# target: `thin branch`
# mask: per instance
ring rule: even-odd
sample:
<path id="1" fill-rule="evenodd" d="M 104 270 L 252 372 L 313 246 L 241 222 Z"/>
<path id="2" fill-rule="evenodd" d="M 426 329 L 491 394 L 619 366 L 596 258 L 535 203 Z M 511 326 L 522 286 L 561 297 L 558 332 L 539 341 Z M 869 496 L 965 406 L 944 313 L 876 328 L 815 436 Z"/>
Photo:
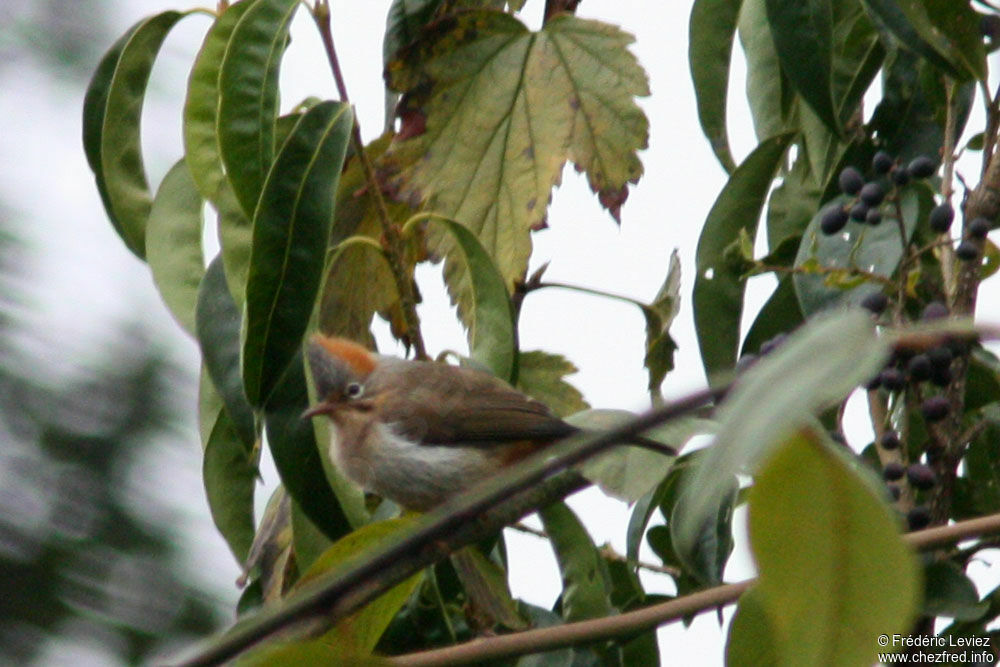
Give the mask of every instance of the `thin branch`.
<path id="1" fill-rule="evenodd" d="M 736 601 L 757 580 L 751 579 L 736 583 L 721 585 L 663 603 L 613 616 L 476 640 L 455 646 L 409 654 L 387 659 L 388 664 L 404 667 L 441 667 L 446 665 L 473 664 L 514 656 L 532 654 L 564 647 L 629 636 L 705 611 Z M 926 549 L 1000 531 L 1000 513 L 946 526 L 935 527 L 902 536 L 903 541 L 918 549 Z"/>
<path id="2" fill-rule="evenodd" d="M 665 422 L 694 412 L 718 398 L 729 387 L 701 390 L 647 412 L 611 430 L 596 434 L 579 434 L 552 444 L 456 496 L 436 509 L 419 518 L 411 528 L 401 532 L 397 539 L 379 545 L 338 570 L 316 580 L 314 585 L 283 602 L 280 607 L 262 610 L 253 616 L 242 620 L 226 634 L 209 642 L 181 664 L 193 666 L 214 664 L 228 659 L 279 631 L 301 627 L 315 630 L 318 620 L 329 626 L 427 565 L 466 545 L 488 536 L 526 515 L 589 484 L 570 467 Z"/>
<path id="3" fill-rule="evenodd" d="M 428 358 L 421 332 L 419 319 L 416 309 L 416 296 L 412 279 L 405 267 L 403 243 L 398 226 L 392 221 L 372 163 L 365 149 L 361 137 L 359 123 L 355 115 L 351 138 L 353 148 L 364 173 L 368 191 L 373 199 L 382 232 L 382 243 L 400 300 L 400 304 L 406 327 L 407 340 L 413 345 L 416 357 L 423 360 Z M 329 0 L 317 0 L 312 13 L 322 41 L 341 100 L 349 104 L 349 98 L 334 44 L 331 26 Z"/>

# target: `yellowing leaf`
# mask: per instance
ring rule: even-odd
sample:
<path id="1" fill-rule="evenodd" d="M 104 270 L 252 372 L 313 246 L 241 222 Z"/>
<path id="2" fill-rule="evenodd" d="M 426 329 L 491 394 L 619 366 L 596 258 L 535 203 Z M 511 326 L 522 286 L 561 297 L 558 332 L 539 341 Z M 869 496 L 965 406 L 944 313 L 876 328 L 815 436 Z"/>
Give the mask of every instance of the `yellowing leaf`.
<path id="1" fill-rule="evenodd" d="M 577 372 L 577 368 L 563 356 L 539 351 L 520 352 L 518 360 L 519 365 L 517 387 L 524 392 L 549 406 L 556 415 L 564 416 L 586 410 L 589 406 L 579 391 L 562 378 Z"/>
<path id="2" fill-rule="evenodd" d="M 565 15 L 553 19 L 541 30 L 533 33 L 512 16 L 499 12 L 469 11 L 438 21 L 386 68 L 390 88 L 405 93 L 401 114 L 404 124 L 384 164 L 400 197 L 412 202 L 425 202 L 432 210 L 460 222 L 473 231 L 496 262 L 509 286 L 523 275 L 530 252 L 530 230 L 544 224 L 551 188 L 558 184 L 567 159 L 587 174 L 591 187 L 615 218 L 627 195 L 627 183 L 636 182 L 643 172 L 636 151 L 647 146 L 648 122 L 633 98 L 649 94 L 646 75 L 626 46 L 634 39 L 614 26 Z M 431 238 L 434 249 L 442 254 L 453 247 L 451 240 L 440 234 Z M 464 269 L 451 262 L 446 273 L 449 285 L 454 286 Z M 466 292 L 459 293 L 451 291 L 463 310 Z"/>

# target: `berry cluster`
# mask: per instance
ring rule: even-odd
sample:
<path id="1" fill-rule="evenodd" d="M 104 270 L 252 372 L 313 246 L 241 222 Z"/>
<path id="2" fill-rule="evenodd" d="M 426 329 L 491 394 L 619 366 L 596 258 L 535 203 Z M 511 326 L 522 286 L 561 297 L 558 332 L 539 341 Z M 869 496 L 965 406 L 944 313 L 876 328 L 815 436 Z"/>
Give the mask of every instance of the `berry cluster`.
<path id="1" fill-rule="evenodd" d="M 854 198 L 845 205 L 835 205 L 824 213 L 820 221 L 820 228 L 825 235 L 834 235 L 844 228 L 849 220 L 870 225 L 879 225 L 883 219 L 881 207 L 887 196 L 885 186 L 877 179 L 866 182 L 860 170 L 853 166 L 847 166 L 840 173 L 838 183 L 841 192 Z M 936 166 L 933 160 L 926 156 L 917 157 L 904 167 L 897 164 L 895 159 L 884 151 L 878 151 L 872 159 L 872 172 L 878 177 L 887 176 L 895 187 L 902 187 L 914 179 L 923 179 L 932 176 L 936 171 Z"/>

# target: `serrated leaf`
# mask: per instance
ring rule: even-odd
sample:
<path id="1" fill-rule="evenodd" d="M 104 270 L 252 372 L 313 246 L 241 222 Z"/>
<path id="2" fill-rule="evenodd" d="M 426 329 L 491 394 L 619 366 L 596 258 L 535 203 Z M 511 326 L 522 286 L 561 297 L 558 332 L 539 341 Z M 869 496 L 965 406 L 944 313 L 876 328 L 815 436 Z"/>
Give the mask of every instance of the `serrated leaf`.
<path id="1" fill-rule="evenodd" d="M 390 622 L 423 580 L 424 573 L 421 571 L 382 594 L 356 612 L 341 621 L 321 637 L 325 643 L 345 648 L 358 655 L 370 654 Z M 414 523 L 416 514 L 365 525 L 334 542 L 305 572 L 295 586 L 297 590 L 308 588 L 311 582 L 356 560 L 358 555 L 375 548 Z"/>
<path id="2" fill-rule="evenodd" d="M 767 15 L 776 50 L 782 69 L 798 93 L 833 133 L 839 135 L 842 131 L 832 95 L 832 84 L 831 79 L 833 15 L 831 0 L 766 0 Z"/>
<path id="3" fill-rule="evenodd" d="M 247 300 L 243 344 L 242 366 L 245 392 L 252 406 L 263 403 L 300 346 L 320 287 L 334 210 L 334 197 L 354 120 L 348 104 L 325 102 L 313 107 L 299 119 L 275 160 L 267 178 L 254 219 L 254 228 L 246 295 Z"/>
<path id="4" fill-rule="evenodd" d="M 275 143 L 275 124 L 278 112 L 278 75 L 288 36 L 288 29 L 292 16 L 299 6 L 299 0 L 254 0 L 236 22 L 219 66 L 219 104 L 216 124 L 220 151 L 228 180 L 246 218 L 254 218 L 256 208 L 274 159 Z"/>
<path id="5" fill-rule="evenodd" d="M 203 203 L 184 161 L 180 161 L 167 173 L 158 189 L 150 211 L 146 232 L 146 256 L 153 278 L 161 297 L 174 317 L 188 333 L 195 335 L 195 316 L 199 284 L 205 271 L 202 247 Z"/>
<path id="6" fill-rule="evenodd" d="M 920 573 L 916 557 L 900 538 L 898 524 L 870 485 L 858 478 L 842 457 L 802 433 L 787 440 L 770 458 L 758 475 L 749 497 L 749 528 L 751 544 L 760 573 L 756 594 L 770 622 L 781 665 L 871 665 L 879 648 L 876 637 L 908 632 L 918 611 Z M 794 548 L 789 548 L 789 536 L 794 536 Z M 809 512 L 796 510 L 808 506 Z"/>
<path id="7" fill-rule="evenodd" d="M 776 349 L 741 374 L 718 411 L 719 430 L 713 445 L 699 458 L 697 471 L 688 480 L 683 511 L 673 510 L 676 517 L 672 530 L 679 551 L 695 549 L 703 525 L 715 510 L 734 475 L 750 473 L 770 451 L 797 429 L 811 422 L 818 411 L 841 400 L 880 369 L 889 355 L 889 343 L 877 337 L 869 314 L 859 309 L 813 317 Z"/>
<path id="8" fill-rule="evenodd" d="M 742 234 L 755 238 L 761 211 L 772 182 L 793 135 L 786 133 L 764 141 L 746 158 L 732 175 L 713 205 L 703 226 L 696 253 L 696 274 L 693 295 L 694 316 L 703 365 L 711 382 L 717 372 L 731 368 L 735 362 L 738 348 L 745 282 L 740 271 L 726 262 L 726 251 Z"/>
<path id="9" fill-rule="evenodd" d="M 516 348 L 513 307 L 502 276 L 491 258 L 472 232 L 456 221 L 433 216 L 430 221 L 447 229 L 464 260 L 465 270 L 462 274 L 463 284 L 452 283 L 450 287 L 459 289 L 470 296 L 465 318 L 471 358 L 489 369 L 496 376 L 507 381 L 515 380 L 515 360 Z"/>
<path id="10" fill-rule="evenodd" d="M 214 427 L 205 445 L 203 464 L 203 481 L 213 522 L 225 539 L 238 562 L 246 562 L 254 537 L 255 531 L 253 504 L 255 487 L 258 476 L 255 453 L 246 448 L 234 423 L 224 409 L 218 411 Z"/>
<path id="11" fill-rule="evenodd" d="M 688 60 L 696 96 L 699 120 L 703 131 L 720 163 L 727 172 L 732 173 L 736 166 L 730 149 L 726 121 L 726 108 L 733 40 L 735 35 L 742 0 L 696 0 L 692 7 L 689 24 L 689 41 Z"/>
<path id="12" fill-rule="evenodd" d="M 109 219 L 128 248 L 142 260 L 145 256 L 145 230 L 152 200 L 142 158 L 140 125 L 143 102 L 150 73 L 161 45 L 171 29 L 186 13 L 167 11 L 138 22 L 104 55 L 88 87 L 83 109 L 83 141 L 86 154 Z"/>
<path id="13" fill-rule="evenodd" d="M 586 410 L 589 406 L 579 391 L 563 379 L 567 375 L 575 373 L 578 369 L 563 356 L 542 351 L 521 351 L 518 356 L 518 373 L 517 388 L 547 405 L 556 415 L 565 416 Z"/>
<path id="14" fill-rule="evenodd" d="M 641 307 L 646 323 L 646 351 L 644 363 L 649 375 L 649 391 L 654 398 L 661 397 L 660 387 L 667 373 L 674 368 L 674 353 L 678 346 L 668 331 L 680 309 L 681 268 L 676 248 L 671 254 L 667 276 L 651 305 Z"/>
<path id="15" fill-rule="evenodd" d="M 562 604 L 562 616 L 568 622 L 607 616 L 614 611 L 607 594 L 601 560 L 597 549 L 588 533 L 578 518 L 565 503 L 560 501 L 543 508 L 538 513 L 553 548 L 563 581 Z"/>
<path id="16" fill-rule="evenodd" d="M 634 99 L 648 94 L 647 77 L 627 47 L 633 38 L 615 27 L 563 14 L 552 19 L 539 32 L 531 32 L 515 18 L 502 12 L 472 11 L 453 15 L 433 24 L 421 39 L 386 68 L 390 88 L 406 93 L 402 129 L 387 160 L 387 168 L 399 172 L 391 179 L 404 199 L 427 202 L 429 208 L 470 228 L 491 255 L 510 289 L 525 272 L 531 245 L 529 231 L 544 223 L 549 197 L 567 159 L 586 172 L 592 188 L 615 217 L 627 194 L 627 183 L 636 181 L 643 171 L 636 152 L 647 145 L 648 122 Z M 449 260 L 445 273 L 450 287 L 461 281 L 461 267 Z M 442 255 L 453 249 L 448 238 L 438 235 L 431 239 L 435 250 Z M 469 295 L 450 290 L 464 317 Z"/>
<path id="17" fill-rule="evenodd" d="M 240 337 L 241 315 L 228 289 L 221 257 L 217 256 L 209 265 L 199 287 L 196 308 L 196 334 L 207 374 L 221 397 L 229 416 L 236 426 L 242 440 L 248 448 L 252 447 L 257 435 L 253 411 L 245 396 L 240 371 Z"/>

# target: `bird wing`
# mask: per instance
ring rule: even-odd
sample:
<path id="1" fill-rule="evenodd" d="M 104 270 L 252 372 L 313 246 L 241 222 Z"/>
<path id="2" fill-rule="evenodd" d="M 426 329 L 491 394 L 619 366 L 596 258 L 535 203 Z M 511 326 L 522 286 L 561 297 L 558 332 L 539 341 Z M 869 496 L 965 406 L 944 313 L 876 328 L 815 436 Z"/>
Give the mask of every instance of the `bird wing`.
<path id="1" fill-rule="evenodd" d="M 366 394 L 384 397 L 376 402 L 380 418 L 393 426 L 404 437 L 434 445 L 477 445 L 524 440 L 551 440 L 567 436 L 579 430 L 557 417 L 542 403 L 525 395 L 504 382 L 482 371 L 428 362 L 400 362 L 387 360 L 382 362 L 369 379 Z"/>

